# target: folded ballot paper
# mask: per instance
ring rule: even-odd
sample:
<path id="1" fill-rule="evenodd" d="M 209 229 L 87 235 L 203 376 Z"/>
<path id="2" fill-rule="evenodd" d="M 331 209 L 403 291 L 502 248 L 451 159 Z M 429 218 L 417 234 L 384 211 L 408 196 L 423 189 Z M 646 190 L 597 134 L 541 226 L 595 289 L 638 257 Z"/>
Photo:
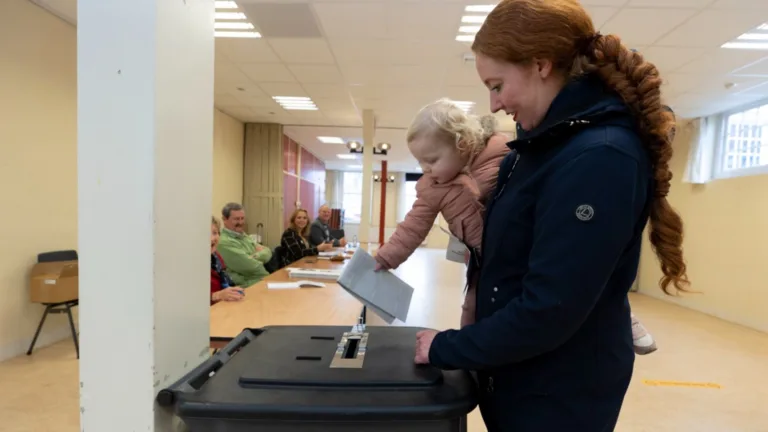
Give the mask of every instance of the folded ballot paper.
<path id="1" fill-rule="evenodd" d="M 376 260 L 362 248 L 358 248 L 343 270 L 338 280 L 339 285 L 388 323 L 393 323 L 395 319 L 406 321 L 414 289 L 389 271 L 383 271 L 375 272 Z"/>
<path id="2" fill-rule="evenodd" d="M 467 249 L 465 245 L 457 238 L 454 236 L 447 230 L 442 227 L 438 227 L 449 236 L 449 243 L 447 247 L 446 254 L 446 258 L 447 260 L 464 264 L 465 262 L 465 252 Z"/>

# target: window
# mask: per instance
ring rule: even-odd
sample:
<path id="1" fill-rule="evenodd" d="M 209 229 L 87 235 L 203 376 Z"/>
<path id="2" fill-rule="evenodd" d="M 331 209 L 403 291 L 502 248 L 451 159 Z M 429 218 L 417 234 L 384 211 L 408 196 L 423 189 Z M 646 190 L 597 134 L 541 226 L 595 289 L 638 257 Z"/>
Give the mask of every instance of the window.
<path id="1" fill-rule="evenodd" d="M 405 213 L 411 209 L 417 198 L 416 185 L 417 181 L 405 181 L 405 197 L 404 201 L 405 209 L 407 209 Z"/>
<path id="2" fill-rule="evenodd" d="M 718 166 L 720 175 L 726 177 L 734 175 L 738 172 L 751 173 L 757 170 L 762 171 L 760 167 L 768 166 L 768 104 L 764 104 L 746 110 L 725 114 L 722 141 Z"/>
<path id="3" fill-rule="evenodd" d="M 343 172 L 343 189 L 342 204 L 344 211 L 344 219 L 345 223 L 351 223 L 356 224 L 360 223 L 362 206 L 362 192 L 363 188 L 362 181 L 362 172 Z"/>

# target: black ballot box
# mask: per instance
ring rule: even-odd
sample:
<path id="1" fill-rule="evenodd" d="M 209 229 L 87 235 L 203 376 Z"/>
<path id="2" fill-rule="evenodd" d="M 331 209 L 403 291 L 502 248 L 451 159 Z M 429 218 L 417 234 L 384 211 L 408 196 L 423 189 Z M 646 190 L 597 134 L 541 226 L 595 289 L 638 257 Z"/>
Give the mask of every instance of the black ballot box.
<path id="1" fill-rule="evenodd" d="M 158 403 L 172 410 L 186 425 L 190 432 L 289 432 L 341 431 L 368 432 L 462 432 L 467 430 L 466 416 L 477 406 L 477 391 L 472 376 L 465 371 L 442 371 L 431 366 L 414 364 L 415 335 L 422 328 L 404 327 L 277 326 L 245 330 L 224 348 L 157 396 Z"/>

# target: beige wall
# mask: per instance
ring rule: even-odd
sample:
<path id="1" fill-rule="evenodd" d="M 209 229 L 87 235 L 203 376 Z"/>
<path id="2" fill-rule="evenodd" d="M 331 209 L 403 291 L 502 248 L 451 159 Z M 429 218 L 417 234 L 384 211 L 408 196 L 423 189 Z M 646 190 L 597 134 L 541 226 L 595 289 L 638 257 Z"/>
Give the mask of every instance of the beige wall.
<path id="1" fill-rule="evenodd" d="M 705 185 L 693 185 L 682 182 L 691 136 L 690 126 L 685 125 L 674 144 L 676 152 L 672 164 L 674 176 L 670 199 L 672 204 L 681 214 L 685 223 L 685 254 L 693 289 L 702 293 L 687 295 L 680 299 L 664 296 L 658 286 L 658 281 L 661 276 L 657 260 L 646 238 L 642 256 L 639 278 L 640 292 L 662 298 L 740 324 L 768 332 L 768 290 L 765 285 L 768 280 L 768 182 L 768 175 L 744 177 L 715 181 Z"/>
<path id="2" fill-rule="evenodd" d="M 0 144 L 2 148 L 0 159 L 0 182 L 3 201 L 0 228 L 0 360 L 24 352 L 30 342 L 44 307 L 28 302 L 28 273 L 39 252 L 77 248 L 77 236 L 76 35 L 75 28 L 25 0 L 1 0 L 0 5 L 0 41 L 15 41 L 11 43 L 0 43 L 0 96 L 0 118 L 5 119 L 0 129 Z M 243 124 L 217 111 L 215 115 L 213 209 L 219 212 L 223 202 L 242 200 L 242 174 Z M 49 315 L 37 347 L 70 336 L 65 315 Z"/>
<path id="3" fill-rule="evenodd" d="M 218 110 L 214 110 L 214 141 L 213 164 L 213 189 L 212 214 L 220 218 L 222 207 L 229 202 L 243 202 L 243 166 L 244 124 L 237 120 Z"/>

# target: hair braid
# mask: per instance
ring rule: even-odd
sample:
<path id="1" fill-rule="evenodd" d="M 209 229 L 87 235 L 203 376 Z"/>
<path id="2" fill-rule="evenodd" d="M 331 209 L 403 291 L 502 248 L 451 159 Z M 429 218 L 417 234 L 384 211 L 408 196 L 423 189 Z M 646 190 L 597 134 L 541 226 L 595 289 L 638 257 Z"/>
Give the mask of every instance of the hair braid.
<path id="1" fill-rule="evenodd" d="M 655 185 L 650 217 L 650 241 L 660 261 L 663 274 L 660 284 L 662 289 L 668 294 L 672 293 L 669 284 L 673 285 L 677 291 L 688 291 L 689 282 L 682 250 L 683 230 L 683 222 L 678 213 L 672 208 L 667 199 L 673 175 L 668 165 L 673 153 L 670 139 L 675 126 L 674 115 L 664 107 L 661 101 L 661 80 L 658 69 L 651 63 L 645 61 L 642 55 L 623 46 L 619 38 L 613 35 L 602 36 L 598 35 L 587 50 L 587 56 L 578 56 L 571 73 L 593 72 L 597 74 L 607 86 L 617 92 L 635 114 L 642 137 L 652 161 Z"/>

